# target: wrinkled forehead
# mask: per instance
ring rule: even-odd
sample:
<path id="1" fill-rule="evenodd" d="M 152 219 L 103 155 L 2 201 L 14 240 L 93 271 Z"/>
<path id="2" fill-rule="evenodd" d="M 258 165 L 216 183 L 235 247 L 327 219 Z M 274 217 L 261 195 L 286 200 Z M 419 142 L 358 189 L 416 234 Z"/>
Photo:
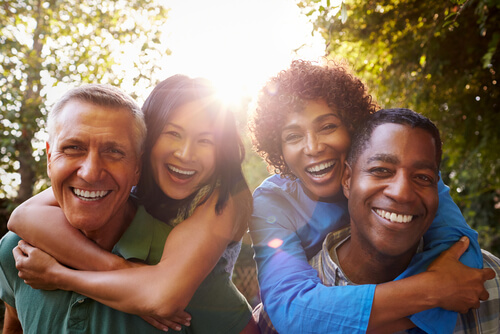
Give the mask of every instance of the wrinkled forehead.
<path id="1" fill-rule="evenodd" d="M 61 111 L 55 121 L 55 130 L 53 134 L 55 140 L 59 142 L 64 141 L 69 141 L 92 142 L 102 145 L 113 146 L 120 146 L 125 149 L 135 150 L 134 136 L 133 117 L 129 112 L 120 108 L 107 107 L 79 101 L 70 101 Z"/>
<path id="2" fill-rule="evenodd" d="M 421 168 L 429 168 L 437 171 L 438 167 L 438 163 L 436 160 L 436 145 L 434 137 L 426 130 L 418 127 L 412 128 L 411 126 L 403 124 L 385 123 L 374 128 L 361 154 L 364 157 L 363 162 L 371 161 L 384 157 L 389 163 L 397 164 L 405 161 Z"/>

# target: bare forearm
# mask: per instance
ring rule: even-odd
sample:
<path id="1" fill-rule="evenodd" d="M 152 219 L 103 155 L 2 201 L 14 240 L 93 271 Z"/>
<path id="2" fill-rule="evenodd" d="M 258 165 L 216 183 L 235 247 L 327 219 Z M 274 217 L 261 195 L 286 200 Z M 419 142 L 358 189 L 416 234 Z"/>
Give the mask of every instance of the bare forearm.
<path id="1" fill-rule="evenodd" d="M 467 238 L 463 238 L 445 251 L 435 260 L 431 263 L 426 272 L 400 280 L 381 284 L 376 287 L 372 309 L 368 328 L 371 329 L 434 307 L 440 307 L 446 310 L 464 313 L 472 307 L 478 308 L 480 300 L 488 299 L 488 294 L 484 287 L 484 282 L 494 277 L 494 273 L 487 269 L 476 269 L 468 267 L 457 261 L 470 244 Z"/>
<path id="2" fill-rule="evenodd" d="M 436 295 L 430 289 L 429 281 L 425 277 L 426 273 L 414 276 L 405 279 L 377 285 L 375 292 L 368 328 L 370 330 L 385 326 L 413 314 L 429 309 L 433 308 L 438 306 L 437 299 L 432 296 Z"/>
<path id="3" fill-rule="evenodd" d="M 121 258 L 104 250 L 88 239 L 79 231 L 71 226 L 67 221 L 61 209 L 50 202 L 52 194 L 49 189 L 24 203 L 13 211 L 8 223 L 8 228 L 17 234 L 27 242 L 43 250 L 65 265 L 82 270 L 111 270 L 128 267 L 127 262 Z M 67 250 L 73 250 L 77 248 L 78 252 Z"/>
<path id="4" fill-rule="evenodd" d="M 4 317 L 3 334 L 22 334 L 23 330 L 20 322 L 18 318 L 17 312 L 15 308 L 5 303 L 5 313 Z"/>
<path id="5" fill-rule="evenodd" d="M 61 289 L 74 291 L 89 297 L 115 309 L 128 313 L 140 315 L 158 316 L 167 318 L 185 309 L 195 291 L 189 286 L 191 279 L 172 281 L 168 276 L 170 272 L 166 266 L 144 266 L 139 268 L 100 272 L 78 271 L 61 267 L 59 272 L 55 276 L 57 280 L 57 284 Z M 145 282 L 139 285 L 138 282 Z"/>

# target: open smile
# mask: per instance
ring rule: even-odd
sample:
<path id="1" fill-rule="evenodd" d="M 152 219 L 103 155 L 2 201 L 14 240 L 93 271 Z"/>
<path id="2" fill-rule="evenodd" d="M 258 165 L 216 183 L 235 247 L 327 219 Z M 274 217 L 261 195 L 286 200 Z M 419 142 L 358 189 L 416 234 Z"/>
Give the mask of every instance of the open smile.
<path id="1" fill-rule="evenodd" d="M 312 176 L 316 178 L 320 178 L 325 176 L 334 168 L 336 164 L 336 160 L 332 160 L 330 161 L 324 162 L 310 166 L 306 168 L 306 172 Z"/>
<path id="2" fill-rule="evenodd" d="M 92 190 L 90 191 L 76 188 L 72 188 L 72 193 L 80 199 L 86 201 L 96 201 L 101 199 L 107 196 L 111 191 L 107 190 L 96 191 Z"/>
<path id="3" fill-rule="evenodd" d="M 167 167 L 170 173 L 174 176 L 179 179 L 184 179 L 182 180 L 188 179 L 192 177 L 196 174 L 196 171 L 194 170 L 181 169 L 181 168 L 168 164 Z"/>
<path id="4" fill-rule="evenodd" d="M 375 209 L 376 214 L 383 218 L 388 220 L 394 223 L 400 223 L 404 224 L 408 223 L 412 221 L 414 216 L 412 215 L 400 214 L 383 210 L 381 209 Z"/>

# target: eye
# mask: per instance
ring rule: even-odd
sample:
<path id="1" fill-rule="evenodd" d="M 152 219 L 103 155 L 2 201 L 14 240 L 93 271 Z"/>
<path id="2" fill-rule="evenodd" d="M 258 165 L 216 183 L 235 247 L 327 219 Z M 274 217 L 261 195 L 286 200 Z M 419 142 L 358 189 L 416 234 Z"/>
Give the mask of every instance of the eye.
<path id="1" fill-rule="evenodd" d="M 108 147 L 106 150 L 105 148 L 102 154 L 109 159 L 114 160 L 119 160 L 126 156 L 126 152 L 121 149 L 116 147 Z"/>
<path id="2" fill-rule="evenodd" d="M 215 142 L 211 139 L 207 138 L 203 138 L 198 141 L 198 142 L 202 144 L 204 144 L 213 145 L 214 143 Z"/>
<path id="3" fill-rule="evenodd" d="M 295 142 L 301 139 L 302 137 L 303 136 L 297 133 L 290 133 L 283 136 L 283 138 L 284 142 Z"/>
<path id="4" fill-rule="evenodd" d="M 333 123 L 329 123 L 324 125 L 323 125 L 321 129 L 321 131 L 329 131 L 337 129 L 340 126 L 338 125 Z"/>
<path id="5" fill-rule="evenodd" d="M 77 145 L 67 145 L 69 146 L 64 146 L 62 150 L 64 154 L 71 155 L 76 155 L 81 153 L 84 151 L 83 148 Z"/>
<path id="6" fill-rule="evenodd" d="M 110 148 L 109 153 L 114 154 L 125 155 L 125 154 L 122 150 L 116 149 L 111 149 Z"/>
<path id="7" fill-rule="evenodd" d="M 181 137 L 180 133 L 176 131 L 170 130 L 171 131 L 166 131 L 162 133 L 162 134 L 166 135 L 170 137 L 176 138 L 180 138 Z"/>
<path id="8" fill-rule="evenodd" d="M 390 169 L 383 167 L 374 167 L 370 169 L 369 170 L 368 172 L 372 175 L 376 177 L 388 177 L 392 175 L 392 171 Z"/>
<path id="9" fill-rule="evenodd" d="M 415 178 L 416 178 L 417 182 L 418 182 L 423 185 L 432 185 L 436 184 L 436 180 L 435 177 L 432 176 L 427 174 L 417 174 Z"/>

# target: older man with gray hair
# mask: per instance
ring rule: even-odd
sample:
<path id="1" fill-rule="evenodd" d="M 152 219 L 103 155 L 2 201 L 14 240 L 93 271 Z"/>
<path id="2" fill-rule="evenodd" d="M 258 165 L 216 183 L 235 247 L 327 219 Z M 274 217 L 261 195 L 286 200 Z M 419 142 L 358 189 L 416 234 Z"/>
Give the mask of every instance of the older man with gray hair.
<path id="1" fill-rule="evenodd" d="M 147 214 L 143 207 L 137 207 L 129 197 L 131 189 L 139 180 L 141 168 L 140 162 L 146 131 L 142 111 L 130 97 L 117 88 L 111 86 L 91 84 L 72 89 L 58 101 L 49 115 L 47 151 L 47 171 L 53 187 L 45 193 L 53 192 L 56 201 L 49 204 L 56 208 L 54 215 L 63 214 L 70 224 L 103 249 L 132 258 L 142 258 L 136 243 L 140 237 L 152 234 L 161 235 L 164 241 L 172 228 Z M 18 277 L 12 252 L 21 238 L 9 231 L 0 241 L 0 297 L 6 304 L 4 333 L 133 333 L 150 333 L 161 332 L 138 316 L 120 312 L 75 292 L 59 290 L 49 291 L 33 289 Z M 150 255 L 143 259 L 145 263 L 153 264 L 159 261 L 162 253 Z M 136 231 L 142 231 L 139 236 Z"/>

